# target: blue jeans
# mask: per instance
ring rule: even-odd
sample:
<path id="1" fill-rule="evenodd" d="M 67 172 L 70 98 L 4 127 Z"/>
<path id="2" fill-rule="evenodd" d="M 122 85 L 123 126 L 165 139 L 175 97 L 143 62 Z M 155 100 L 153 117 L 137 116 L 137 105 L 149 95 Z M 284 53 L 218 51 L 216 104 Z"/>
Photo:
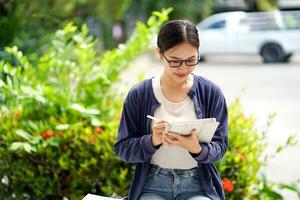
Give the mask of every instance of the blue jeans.
<path id="1" fill-rule="evenodd" d="M 210 200 L 205 194 L 201 186 L 198 169 L 196 168 L 186 170 L 172 169 L 168 169 L 162 168 L 156 165 L 151 165 L 142 193 L 140 196 L 139 200 Z"/>

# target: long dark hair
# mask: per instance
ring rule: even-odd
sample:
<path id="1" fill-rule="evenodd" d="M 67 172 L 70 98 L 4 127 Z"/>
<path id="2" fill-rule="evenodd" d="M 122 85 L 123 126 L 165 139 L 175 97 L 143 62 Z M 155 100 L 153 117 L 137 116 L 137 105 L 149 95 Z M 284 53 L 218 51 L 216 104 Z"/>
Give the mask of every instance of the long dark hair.
<path id="1" fill-rule="evenodd" d="M 187 42 L 198 49 L 200 44 L 199 45 L 199 40 L 198 31 L 195 25 L 191 22 L 187 20 L 171 20 L 162 25 L 160 29 L 157 40 L 157 45 L 160 51 L 160 53 L 163 53 L 169 49 L 181 43 L 186 42 Z"/>

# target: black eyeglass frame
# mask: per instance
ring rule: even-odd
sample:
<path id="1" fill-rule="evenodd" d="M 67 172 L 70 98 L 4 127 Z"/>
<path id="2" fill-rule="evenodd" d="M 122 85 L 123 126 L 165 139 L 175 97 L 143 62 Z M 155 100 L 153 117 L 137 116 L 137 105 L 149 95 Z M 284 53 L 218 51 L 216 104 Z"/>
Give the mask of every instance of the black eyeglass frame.
<path id="1" fill-rule="evenodd" d="M 169 67 L 174 68 L 179 68 L 181 67 L 183 62 L 185 62 L 185 65 L 188 66 L 196 66 L 200 61 L 200 57 L 198 49 L 197 52 L 197 62 L 195 64 L 191 65 L 187 63 L 189 60 L 190 59 L 182 60 L 178 60 L 179 62 L 179 66 L 171 66 L 171 62 L 173 61 L 167 59 L 164 54 L 162 54 L 165 59 L 169 64 Z"/>

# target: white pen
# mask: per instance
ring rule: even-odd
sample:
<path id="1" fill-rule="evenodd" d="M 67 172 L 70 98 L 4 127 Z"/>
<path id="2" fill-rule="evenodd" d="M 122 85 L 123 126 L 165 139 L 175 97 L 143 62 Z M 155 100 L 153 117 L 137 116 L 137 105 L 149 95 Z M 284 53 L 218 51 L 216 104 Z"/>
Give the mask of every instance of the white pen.
<path id="1" fill-rule="evenodd" d="M 159 121 L 161 120 L 150 115 L 147 115 L 147 118 L 157 121 Z"/>

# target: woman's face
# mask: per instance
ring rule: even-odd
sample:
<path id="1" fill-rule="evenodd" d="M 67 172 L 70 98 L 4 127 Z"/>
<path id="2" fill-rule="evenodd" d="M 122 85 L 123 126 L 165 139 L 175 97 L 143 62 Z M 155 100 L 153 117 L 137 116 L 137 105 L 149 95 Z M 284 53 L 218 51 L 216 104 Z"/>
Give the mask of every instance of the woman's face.
<path id="1" fill-rule="evenodd" d="M 187 66 L 189 65 L 193 65 L 193 63 L 197 63 L 198 57 L 198 53 L 197 48 L 186 42 L 183 43 L 179 44 L 169 49 L 165 52 L 162 55 L 160 52 L 160 57 L 163 63 L 164 67 L 164 71 L 165 75 L 169 76 L 172 80 L 178 83 L 183 83 L 187 81 L 188 79 L 189 74 L 195 69 L 196 65 L 192 66 Z M 180 65 L 181 62 L 181 67 L 173 68 Z M 182 61 L 186 61 L 187 62 L 182 62 Z M 188 65 L 185 64 L 188 63 Z"/>

